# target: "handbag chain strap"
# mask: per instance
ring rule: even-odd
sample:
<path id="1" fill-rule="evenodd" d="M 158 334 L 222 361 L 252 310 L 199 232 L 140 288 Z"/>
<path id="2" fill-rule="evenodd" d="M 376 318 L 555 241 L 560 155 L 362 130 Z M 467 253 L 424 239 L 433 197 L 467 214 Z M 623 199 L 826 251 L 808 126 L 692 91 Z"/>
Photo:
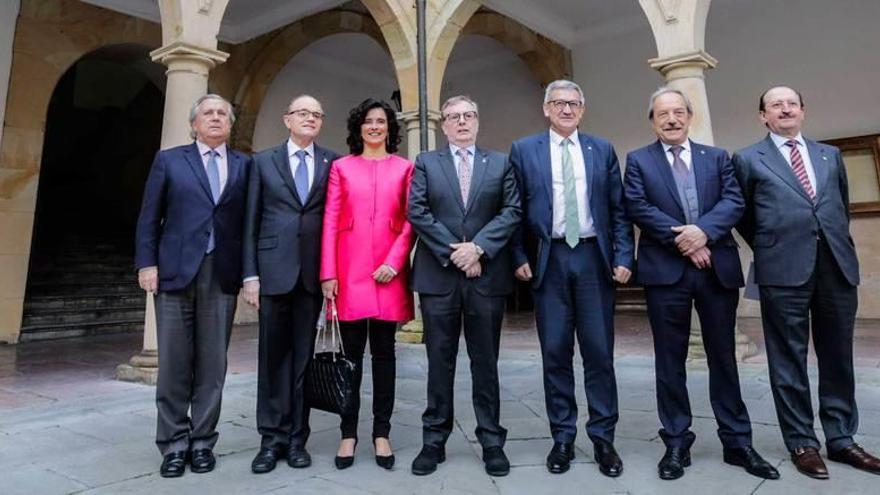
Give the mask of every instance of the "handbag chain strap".
<path id="1" fill-rule="evenodd" d="M 346 355 L 341 335 L 337 308 L 334 300 L 329 300 L 330 317 L 331 350 L 333 350 L 333 360 L 336 361 L 336 349 L 342 356 Z M 326 340 L 327 328 L 326 319 L 327 299 L 325 299 L 317 324 L 318 333 L 316 337 L 316 346 L 313 355 L 318 353 L 318 347 L 317 342 L 320 341 L 320 346 L 322 351 L 326 350 Z M 337 348 L 337 337 L 339 343 Z"/>

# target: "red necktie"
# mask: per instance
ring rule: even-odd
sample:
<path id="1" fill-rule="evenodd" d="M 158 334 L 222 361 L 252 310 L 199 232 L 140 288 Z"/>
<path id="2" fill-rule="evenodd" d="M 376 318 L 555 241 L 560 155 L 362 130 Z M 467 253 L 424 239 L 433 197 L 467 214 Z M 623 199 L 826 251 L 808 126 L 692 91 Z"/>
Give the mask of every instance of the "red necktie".
<path id="1" fill-rule="evenodd" d="M 811 184 L 800 152 L 798 148 L 798 142 L 795 140 L 788 140 L 785 144 L 791 148 L 790 157 L 791 165 L 792 169 L 807 195 L 812 200 L 814 200 L 816 195 L 814 190 Z"/>

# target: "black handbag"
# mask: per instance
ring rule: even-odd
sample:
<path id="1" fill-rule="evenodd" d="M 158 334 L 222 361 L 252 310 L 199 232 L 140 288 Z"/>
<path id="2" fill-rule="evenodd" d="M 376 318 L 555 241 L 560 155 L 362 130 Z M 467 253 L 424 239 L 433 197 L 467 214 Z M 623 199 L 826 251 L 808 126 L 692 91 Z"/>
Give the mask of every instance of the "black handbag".
<path id="1" fill-rule="evenodd" d="M 326 299 L 318 320 L 314 354 L 307 368 L 305 380 L 305 393 L 306 407 L 317 409 L 345 416 L 350 414 L 355 404 L 353 387 L 355 364 L 346 358 L 339 327 L 339 322 L 334 300 L 329 303 L 331 318 L 329 323 L 331 344 L 330 351 L 326 346 L 328 322 L 325 316 L 328 305 Z M 338 352 L 336 342 L 339 338 Z"/>

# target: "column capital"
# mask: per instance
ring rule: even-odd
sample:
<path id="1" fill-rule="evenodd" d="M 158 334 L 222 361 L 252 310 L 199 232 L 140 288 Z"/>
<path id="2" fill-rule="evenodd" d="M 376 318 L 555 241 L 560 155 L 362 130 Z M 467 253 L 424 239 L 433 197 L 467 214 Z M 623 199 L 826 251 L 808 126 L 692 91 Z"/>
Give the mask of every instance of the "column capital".
<path id="1" fill-rule="evenodd" d="M 684 53 L 668 57 L 648 59 L 648 63 L 650 67 L 659 71 L 664 75 L 673 70 L 683 68 L 699 69 L 701 71 L 713 68 L 717 66 L 718 61 L 708 53 L 702 50 L 698 50 L 692 52 Z"/>
<path id="2" fill-rule="evenodd" d="M 416 129 L 419 125 L 419 110 L 411 110 L 409 111 L 402 111 L 397 113 L 398 118 L 404 122 L 406 128 L 409 129 L 414 126 Z M 441 119 L 442 114 L 437 110 L 429 109 L 427 113 L 429 127 L 432 124 L 436 125 Z"/>
<path id="3" fill-rule="evenodd" d="M 176 41 L 150 52 L 151 59 L 155 62 L 157 62 L 167 65 L 179 60 L 184 60 L 188 62 L 195 62 L 203 64 L 208 70 L 225 62 L 230 54 L 214 49 L 206 48 L 182 41 Z"/>

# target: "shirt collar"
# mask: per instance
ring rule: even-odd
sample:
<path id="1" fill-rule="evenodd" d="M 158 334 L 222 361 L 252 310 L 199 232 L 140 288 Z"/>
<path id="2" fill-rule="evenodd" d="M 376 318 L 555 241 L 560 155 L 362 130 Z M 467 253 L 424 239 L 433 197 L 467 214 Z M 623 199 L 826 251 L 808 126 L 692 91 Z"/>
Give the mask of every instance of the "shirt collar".
<path id="1" fill-rule="evenodd" d="M 571 140 L 572 145 L 579 146 L 578 131 L 576 130 L 568 136 L 562 136 L 556 132 L 552 128 L 549 130 L 550 138 L 551 142 L 555 145 L 561 145 L 562 142 L 566 137 Z"/>
<path id="2" fill-rule="evenodd" d="M 310 156 L 314 159 L 315 155 L 314 150 L 314 144 L 313 142 L 304 148 L 301 148 L 296 144 L 291 140 L 293 139 L 288 138 L 287 143 L 287 149 L 288 157 L 294 157 L 295 153 L 301 150 L 305 150 L 308 156 Z"/>
<path id="3" fill-rule="evenodd" d="M 212 150 L 208 145 L 200 141 L 196 140 L 195 142 L 199 151 L 200 156 L 204 157 L 208 152 Z M 221 159 L 225 159 L 227 152 L 226 144 L 222 142 L 222 144 L 215 148 L 214 149 L 218 154 Z"/>
<path id="4" fill-rule="evenodd" d="M 777 148 L 783 148 L 790 139 L 777 134 L 770 132 L 770 136 Z M 800 131 L 793 139 L 797 141 L 800 147 L 804 147 L 805 143 L 804 139 Z"/>
<path id="5" fill-rule="evenodd" d="M 458 151 L 461 149 L 466 149 L 471 157 L 475 156 L 475 144 L 473 144 L 463 148 L 451 143 L 449 143 L 450 152 L 454 157 L 458 156 Z"/>
<path id="6" fill-rule="evenodd" d="M 680 146 L 686 151 L 689 153 L 691 152 L 691 143 L 689 139 L 685 139 L 687 140 L 678 146 Z M 676 145 L 674 145 L 665 143 L 665 142 L 660 141 L 665 153 L 669 153 L 671 147 Z"/>

